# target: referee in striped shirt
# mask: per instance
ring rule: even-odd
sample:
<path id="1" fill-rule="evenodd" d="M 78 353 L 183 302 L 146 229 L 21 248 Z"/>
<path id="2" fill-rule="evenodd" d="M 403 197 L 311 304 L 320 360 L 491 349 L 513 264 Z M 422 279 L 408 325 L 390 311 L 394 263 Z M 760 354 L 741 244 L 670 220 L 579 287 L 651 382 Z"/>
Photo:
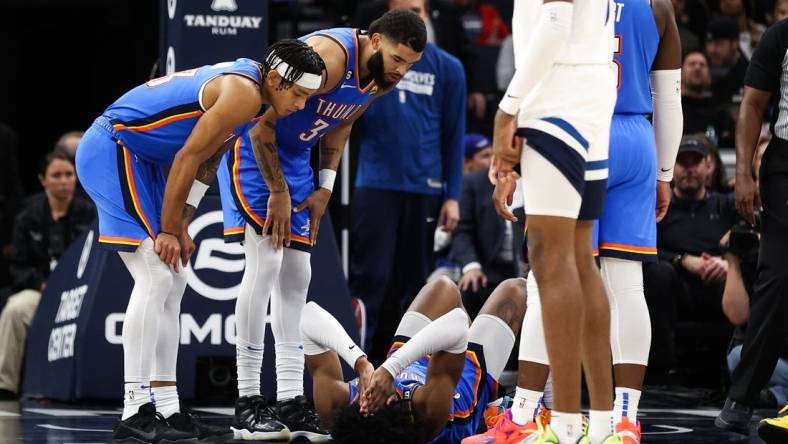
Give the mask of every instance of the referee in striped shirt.
<path id="1" fill-rule="evenodd" d="M 782 20 L 771 27 L 763 36 L 754 53 L 745 77 L 745 91 L 739 114 L 735 140 L 737 156 L 735 190 L 736 207 L 743 217 L 761 232 L 761 239 L 756 281 L 749 320 L 742 349 L 741 362 L 732 375 L 733 383 L 724 407 L 715 421 L 717 427 L 749 435 L 749 423 L 761 389 L 765 386 L 774 370 L 781 347 L 788 331 L 788 69 L 788 20 Z M 771 105 L 773 112 L 771 124 L 772 139 L 762 159 L 759 184 L 755 183 L 753 172 L 753 158 L 765 112 Z"/>

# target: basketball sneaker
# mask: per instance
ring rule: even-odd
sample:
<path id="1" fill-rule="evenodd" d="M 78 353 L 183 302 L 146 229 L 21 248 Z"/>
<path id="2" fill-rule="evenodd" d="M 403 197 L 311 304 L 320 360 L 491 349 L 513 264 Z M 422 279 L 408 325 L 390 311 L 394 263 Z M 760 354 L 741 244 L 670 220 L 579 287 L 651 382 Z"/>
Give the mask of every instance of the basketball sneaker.
<path id="1" fill-rule="evenodd" d="M 539 427 L 536 422 L 530 421 L 523 425 L 516 424 L 512 419 L 510 410 L 506 410 L 502 415 L 499 415 L 496 423 L 484 433 L 468 437 L 462 440 L 461 444 L 514 444 L 519 443 L 538 433 Z"/>
<path id="2" fill-rule="evenodd" d="M 633 423 L 628 417 L 624 416 L 621 421 L 615 425 L 615 433 L 620 439 L 622 444 L 640 444 L 641 432 L 640 423 L 638 422 Z"/>
<path id="3" fill-rule="evenodd" d="M 157 443 L 164 440 L 174 443 L 195 443 L 197 440 L 192 433 L 182 431 L 171 428 L 161 414 L 156 412 L 153 403 L 148 403 L 143 405 L 139 408 L 138 413 L 124 420 L 118 421 L 114 427 L 112 436 L 113 442 L 146 443 Z"/>
<path id="4" fill-rule="evenodd" d="M 330 433 L 321 425 L 319 417 L 311 403 L 305 396 L 301 395 L 291 399 L 277 402 L 276 409 L 277 417 L 290 431 L 291 440 L 301 437 L 307 439 L 311 442 L 328 442 L 331 438 Z"/>
<path id="5" fill-rule="evenodd" d="M 181 406 L 181 411 L 172 415 L 166 419 L 168 425 L 173 429 L 190 433 L 201 442 L 205 443 L 217 441 L 223 442 L 232 437 L 233 433 L 228 426 L 218 426 L 207 424 L 197 415 Z"/>
<path id="6" fill-rule="evenodd" d="M 272 407 L 268 405 L 264 397 L 259 395 L 249 396 L 239 397 L 235 405 L 235 413 L 231 428 L 235 439 L 246 440 L 281 440 L 290 438 L 290 430 L 283 424 L 276 419 L 276 413 Z"/>
<path id="7" fill-rule="evenodd" d="M 767 444 L 788 443 L 788 404 L 780 412 L 778 418 L 767 418 L 760 421 L 757 429 L 759 437 L 763 439 Z"/>

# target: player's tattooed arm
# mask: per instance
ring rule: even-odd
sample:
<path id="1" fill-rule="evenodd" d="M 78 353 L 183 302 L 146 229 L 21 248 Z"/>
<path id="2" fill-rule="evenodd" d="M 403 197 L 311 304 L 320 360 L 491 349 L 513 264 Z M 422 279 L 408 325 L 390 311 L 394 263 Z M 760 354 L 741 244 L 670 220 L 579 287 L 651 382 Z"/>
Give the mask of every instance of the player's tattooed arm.
<path id="1" fill-rule="evenodd" d="M 250 131 L 250 137 L 255 158 L 259 169 L 267 185 L 272 193 L 289 192 L 279 160 L 274 130 L 274 123 L 269 120 L 261 120 L 262 121 Z"/>

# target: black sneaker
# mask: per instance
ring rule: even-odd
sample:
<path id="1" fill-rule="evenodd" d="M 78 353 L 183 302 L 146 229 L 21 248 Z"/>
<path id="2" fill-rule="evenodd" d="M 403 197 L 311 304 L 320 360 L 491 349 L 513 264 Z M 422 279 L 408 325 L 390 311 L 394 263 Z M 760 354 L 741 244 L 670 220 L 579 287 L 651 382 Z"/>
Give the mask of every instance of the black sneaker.
<path id="1" fill-rule="evenodd" d="M 749 425 L 753 412 L 753 408 L 727 398 L 723 408 L 719 414 L 715 419 L 715 425 L 719 428 L 745 435 L 749 435 Z"/>
<path id="2" fill-rule="evenodd" d="M 186 433 L 170 428 L 167 423 L 161 415 L 155 411 L 155 406 L 151 403 L 147 403 L 139 408 L 138 413 L 124 420 L 119 421 L 115 426 L 113 430 L 113 442 L 146 443 L 191 443 L 196 442 L 196 438 L 190 433 Z"/>
<path id="3" fill-rule="evenodd" d="M 264 397 L 259 395 L 249 396 L 239 397 L 235 405 L 235 413 L 231 428 L 235 439 L 246 440 L 286 440 L 290 438 L 290 430 L 284 425 L 276 419 L 276 413 L 267 403 Z"/>
<path id="4" fill-rule="evenodd" d="M 176 430 L 191 433 L 192 436 L 202 442 L 208 443 L 217 441 L 222 442 L 233 437 L 233 433 L 227 426 L 220 426 L 210 425 L 204 422 L 195 414 L 181 406 L 181 412 L 172 415 L 166 419 L 169 426 Z"/>
<path id="5" fill-rule="evenodd" d="M 291 437 L 293 439 L 301 437 L 306 438 L 312 442 L 328 442 L 331 438 L 330 433 L 321 425 L 320 420 L 311 403 L 303 396 L 298 396 L 289 400 L 278 402 L 276 408 L 279 420 L 289 428 Z"/>

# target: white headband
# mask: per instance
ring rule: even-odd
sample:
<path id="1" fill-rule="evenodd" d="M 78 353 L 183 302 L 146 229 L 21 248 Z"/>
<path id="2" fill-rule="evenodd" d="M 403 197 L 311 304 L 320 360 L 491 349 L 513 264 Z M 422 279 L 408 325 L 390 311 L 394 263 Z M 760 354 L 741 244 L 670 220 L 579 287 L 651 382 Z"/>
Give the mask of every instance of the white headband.
<path id="1" fill-rule="evenodd" d="M 308 89 L 320 89 L 322 82 L 322 77 L 323 76 L 304 72 L 300 78 L 293 83 Z M 290 65 L 284 61 L 277 57 L 275 57 L 271 64 L 276 66 L 275 70 L 278 72 L 283 79 L 287 80 L 286 74 Z"/>

